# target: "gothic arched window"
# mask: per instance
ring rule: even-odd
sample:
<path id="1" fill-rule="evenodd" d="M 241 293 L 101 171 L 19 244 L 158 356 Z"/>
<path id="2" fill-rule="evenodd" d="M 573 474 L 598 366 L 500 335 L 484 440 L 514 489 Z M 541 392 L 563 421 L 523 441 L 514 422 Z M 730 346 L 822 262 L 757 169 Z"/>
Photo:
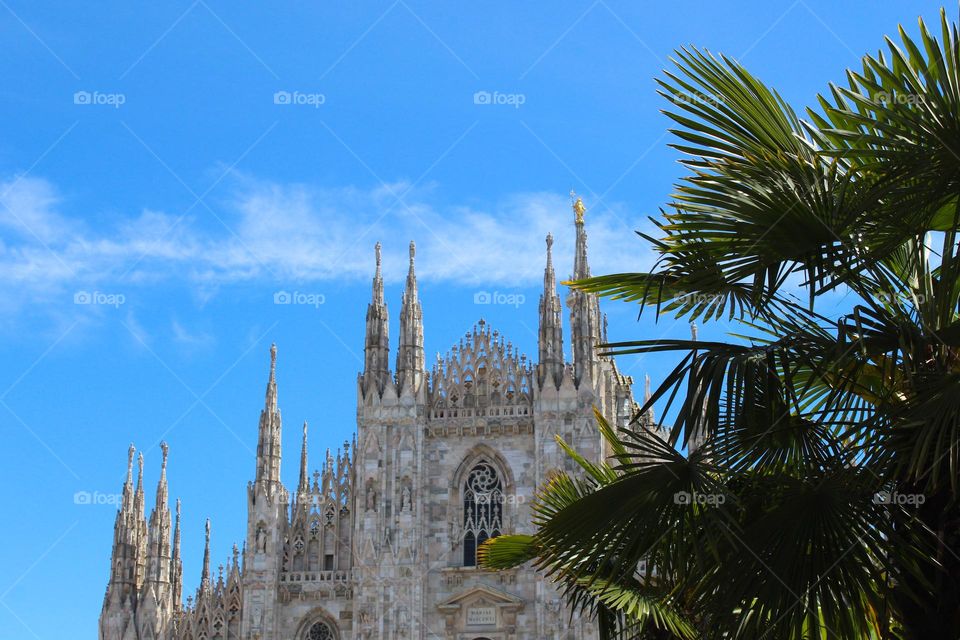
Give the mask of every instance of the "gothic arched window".
<path id="1" fill-rule="evenodd" d="M 500 535 L 502 527 L 503 493 L 502 482 L 496 470 L 490 463 L 483 461 L 475 465 L 468 474 L 464 487 L 463 500 L 463 565 L 469 567 L 476 566 L 476 557 L 478 546 L 488 539 Z"/>
<path id="2" fill-rule="evenodd" d="M 304 636 L 304 640 L 335 640 L 334 634 L 330 627 L 327 623 L 321 621 L 313 624 Z"/>

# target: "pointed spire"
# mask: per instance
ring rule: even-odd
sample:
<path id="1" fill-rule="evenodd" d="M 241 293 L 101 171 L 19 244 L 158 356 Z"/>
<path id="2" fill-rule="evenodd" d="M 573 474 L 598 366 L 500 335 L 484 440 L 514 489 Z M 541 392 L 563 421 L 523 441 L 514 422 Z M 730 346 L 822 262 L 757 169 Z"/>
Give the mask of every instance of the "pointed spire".
<path id="1" fill-rule="evenodd" d="M 582 198 L 576 195 L 575 192 L 571 191 L 571 197 L 573 200 L 572 208 L 575 214 L 576 238 L 576 243 L 574 273 L 573 275 L 574 279 L 590 278 L 590 270 L 587 255 L 587 236 L 584 224 L 584 214 L 586 211 Z"/>
<path id="2" fill-rule="evenodd" d="M 303 430 L 302 445 L 300 463 L 300 477 L 298 487 L 298 501 L 309 492 L 308 465 L 308 453 L 307 449 L 308 441 L 308 425 L 306 420 L 303 424 Z"/>
<path id="3" fill-rule="evenodd" d="M 382 264 L 381 243 L 378 241 L 375 245 L 375 273 L 373 282 L 372 301 L 375 304 L 383 304 L 384 300 L 384 293 L 382 273 Z"/>
<path id="4" fill-rule="evenodd" d="M 144 457 L 141 451 L 138 455 L 138 472 L 134 502 L 134 515 L 142 519 L 144 516 L 145 503 L 144 502 L 143 472 L 144 468 Z"/>
<path id="5" fill-rule="evenodd" d="M 131 443 L 128 450 L 127 484 L 128 483 L 132 485 L 132 472 L 133 462 L 136 451 L 135 445 Z"/>
<path id="6" fill-rule="evenodd" d="M 181 556 L 181 502 L 179 498 L 176 501 L 176 515 L 173 539 L 173 550 L 172 550 L 170 571 L 172 587 L 171 590 L 173 611 L 179 611 L 182 607 L 182 576 L 183 572 Z"/>
<path id="7" fill-rule="evenodd" d="M 697 383 L 692 392 L 694 406 L 699 403 L 703 403 L 701 413 L 690 421 L 689 431 L 690 431 L 687 442 L 687 448 L 689 453 L 693 453 L 702 446 L 707 436 L 706 429 L 706 404 L 703 400 L 703 386 Z M 696 348 L 693 352 L 694 362 L 691 373 L 692 377 L 699 378 L 700 373 L 700 366 L 696 358 Z M 692 341 L 698 342 L 698 328 L 695 322 L 690 322 L 691 337 Z"/>
<path id="8" fill-rule="evenodd" d="M 418 291 L 414 265 L 416 249 L 413 240 L 409 245 L 409 267 L 404 294 L 402 298 L 399 346 L 396 365 L 398 386 L 398 392 L 408 387 L 415 392 L 419 389 L 424 373 L 424 362 L 422 310 L 418 297 Z"/>
<path id="9" fill-rule="evenodd" d="M 591 384 L 595 381 L 599 359 L 595 346 L 603 341 L 605 332 L 597 295 L 571 289 L 567 299 L 571 322 L 571 339 L 573 356 L 574 382 L 578 387 L 584 382 Z M 590 277 L 587 249 L 587 237 L 584 221 L 585 207 L 581 198 L 571 191 L 572 207 L 575 214 L 576 244 L 572 280 L 578 280 Z"/>
<path id="10" fill-rule="evenodd" d="M 416 292 L 416 286 L 414 266 L 416 250 L 415 242 L 411 240 L 409 244 L 409 267 L 407 279 L 407 283 L 408 291 L 411 287 L 414 293 Z"/>
<path id="11" fill-rule="evenodd" d="M 145 588 L 142 594 L 145 598 L 149 594 L 156 598 L 156 602 L 162 607 L 170 606 L 171 593 L 169 586 L 171 578 L 170 519 L 166 472 L 169 447 L 165 442 L 161 442 L 162 458 L 160 478 L 157 485 L 155 504 L 151 512 L 147 537 L 146 568 Z"/>
<path id="12" fill-rule="evenodd" d="M 126 514 L 132 513 L 133 509 L 133 494 L 134 488 L 132 471 L 134 458 L 136 451 L 134 444 L 131 443 L 128 450 L 128 460 L 126 480 L 124 485 L 122 497 L 122 506 L 121 510 Z"/>
<path id="13" fill-rule="evenodd" d="M 649 402 L 652 396 L 651 387 L 651 380 L 649 375 L 645 373 L 644 403 Z M 647 423 L 652 428 L 655 422 L 654 408 L 651 406 L 646 413 Z"/>
<path id="14" fill-rule="evenodd" d="M 539 304 L 539 326 L 538 343 L 539 351 L 538 380 L 541 390 L 548 378 L 558 389 L 561 383 L 564 365 L 563 360 L 563 346 L 560 298 L 556 290 L 556 278 L 552 258 L 553 235 L 548 233 L 546 237 L 546 264 L 544 272 L 544 287 Z"/>
<path id="15" fill-rule="evenodd" d="M 361 375 L 361 395 L 367 397 L 371 392 L 379 396 L 383 391 L 389 376 L 389 324 L 387 306 L 384 299 L 384 288 L 381 267 L 381 245 L 378 241 L 375 246 L 376 266 L 372 289 L 372 299 L 367 308 L 364 348 L 364 369 Z"/>
<path id="16" fill-rule="evenodd" d="M 552 233 L 548 233 L 545 239 L 547 249 L 546 254 L 546 263 L 544 275 L 544 291 L 555 292 L 556 288 L 555 272 L 554 270 L 552 258 L 552 248 L 554 241 Z"/>
<path id="17" fill-rule="evenodd" d="M 266 393 L 266 400 L 265 405 L 267 409 L 275 411 L 277 407 L 276 367 L 277 348 L 274 342 L 270 349 L 270 366 L 269 375 Z"/>
<path id="18" fill-rule="evenodd" d="M 209 518 L 207 518 L 205 526 L 205 544 L 201 582 L 201 589 L 209 588 L 210 583 L 210 543 L 211 523 Z"/>
<path id="19" fill-rule="evenodd" d="M 104 612 L 109 606 L 112 597 L 114 606 L 125 606 L 128 601 L 136 602 L 136 593 L 139 586 L 138 582 L 141 559 L 139 555 L 141 549 L 140 542 L 142 515 L 139 519 L 136 515 L 137 498 L 134 491 L 133 474 L 133 463 L 136 450 L 132 443 L 128 451 L 127 472 L 122 495 L 122 503 L 116 514 L 114 529 L 114 536 L 111 552 L 111 570 L 106 599 L 104 603 Z"/>
<path id="20" fill-rule="evenodd" d="M 161 473 L 157 488 L 156 501 L 156 508 L 164 507 L 165 509 L 168 499 L 167 478 L 166 473 L 169 450 L 169 445 L 165 442 L 161 442 L 160 446 L 162 451 Z"/>
<path id="21" fill-rule="evenodd" d="M 272 344 L 270 350 L 270 367 L 266 395 L 265 407 L 261 412 L 258 433 L 257 464 L 256 481 L 265 483 L 271 487 L 278 487 L 280 483 L 281 441 L 282 422 L 277 399 L 276 368 L 277 350 L 276 345 Z"/>
<path id="22" fill-rule="evenodd" d="M 176 562 L 180 560 L 181 536 L 181 502 L 180 498 L 176 498 L 174 538 L 173 551 L 173 558 Z"/>

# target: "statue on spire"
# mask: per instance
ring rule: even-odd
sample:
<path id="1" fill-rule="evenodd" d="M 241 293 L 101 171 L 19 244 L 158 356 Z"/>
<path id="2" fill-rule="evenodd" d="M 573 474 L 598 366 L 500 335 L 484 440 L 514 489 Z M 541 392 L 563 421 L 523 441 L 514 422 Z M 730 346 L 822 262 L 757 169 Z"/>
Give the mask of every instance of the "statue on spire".
<path id="1" fill-rule="evenodd" d="M 579 225 L 584 223 L 584 213 L 587 211 L 581 197 L 577 196 L 576 192 L 571 189 L 570 195 L 573 202 L 572 207 L 575 214 L 575 223 Z"/>

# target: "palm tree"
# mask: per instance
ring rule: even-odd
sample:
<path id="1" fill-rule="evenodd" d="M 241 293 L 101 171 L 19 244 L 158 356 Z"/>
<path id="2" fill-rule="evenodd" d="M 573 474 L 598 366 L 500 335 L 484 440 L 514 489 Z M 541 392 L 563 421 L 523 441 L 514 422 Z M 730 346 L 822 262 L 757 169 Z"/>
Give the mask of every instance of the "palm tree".
<path id="1" fill-rule="evenodd" d="M 736 321 L 742 328 L 732 341 L 646 340 L 603 345 L 608 354 L 678 353 L 682 358 L 638 415 L 661 400 L 672 420 L 664 440 L 638 422 L 619 432 L 597 419 L 614 456 L 594 465 L 567 449 L 585 473 L 558 476 L 537 493 L 534 536 L 506 535 L 485 543 L 482 562 L 493 570 L 531 561 L 562 586 L 572 603 L 597 614 L 604 637 L 797 639 L 816 638 L 960 638 L 960 160 L 960 36 L 942 10 L 938 38 L 921 22 L 916 40 L 900 28 L 900 46 L 887 38 L 886 51 L 864 58 L 862 70 L 848 72 L 845 86 L 832 85 L 803 120 L 773 91 L 733 60 L 693 48 L 677 51 L 676 68 L 659 81 L 687 174 L 680 182 L 653 235 L 640 234 L 660 255 L 653 272 L 600 276 L 570 284 L 580 289 L 697 322 Z"/>

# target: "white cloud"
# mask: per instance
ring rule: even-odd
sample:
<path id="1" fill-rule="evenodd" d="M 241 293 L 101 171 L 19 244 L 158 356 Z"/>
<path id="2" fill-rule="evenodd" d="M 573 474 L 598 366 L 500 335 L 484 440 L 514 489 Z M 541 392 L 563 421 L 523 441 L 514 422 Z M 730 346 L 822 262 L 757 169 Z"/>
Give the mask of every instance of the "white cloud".
<path id="1" fill-rule="evenodd" d="M 214 336 L 208 333 L 191 331 L 180 323 L 177 319 L 174 319 L 171 324 L 174 341 L 178 344 L 189 349 L 194 349 L 207 347 L 212 345 L 215 341 Z"/>
<path id="2" fill-rule="evenodd" d="M 258 181 L 246 176 L 235 176 L 234 192 L 223 210 L 215 209 L 215 216 L 199 206 L 185 217 L 149 210 L 98 227 L 64 215 L 65 203 L 52 184 L 36 177 L 0 182 L 0 279 L 36 296 L 83 286 L 104 287 L 156 283 L 189 283 L 202 300 L 232 284 L 262 280 L 297 283 L 372 277 L 374 242 L 383 242 L 385 279 L 400 282 L 406 274 L 408 240 L 417 241 L 417 273 L 421 279 L 487 286 L 525 286 L 540 282 L 544 263 L 544 238 L 549 230 L 555 235 L 554 258 L 559 278 L 568 276 L 572 263 L 574 233 L 569 198 L 552 192 L 518 193 L 484 205 L 434 203 L 434 194 L 399 183 L 364 190 L 353 187 L 333 189 Z M 646 220 L 616 205 L 587 213 L 593 273 L 636 270 L 650 267 L 652 255 L 632 230 Z"/>

